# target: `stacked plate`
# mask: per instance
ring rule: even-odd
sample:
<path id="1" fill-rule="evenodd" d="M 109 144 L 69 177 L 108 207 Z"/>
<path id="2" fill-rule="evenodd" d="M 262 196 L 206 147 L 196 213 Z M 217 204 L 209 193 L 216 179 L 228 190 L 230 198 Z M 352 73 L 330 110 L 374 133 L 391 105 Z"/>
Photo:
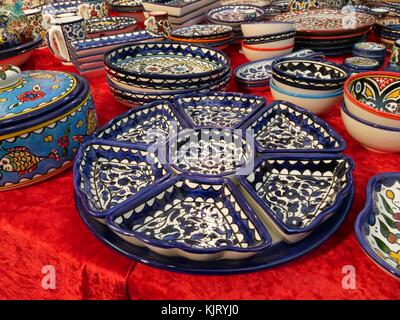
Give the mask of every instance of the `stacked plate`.
<path id="1" fill-rule="evenodd" d="M 176 95 L 194 92 L 217 91 L 224 91 L 229 82 L 231 74 L 229 58 L 222 52 L 212 48 L 195 45 L 170 42 L 154 43 L 135 44 L 118 48 L 106 53 L 104 58 L 107 74 L 107 81 L 113 94 L 118 101 L 130 107 L 156 100 L 172 100 Z"/>
<path id="2" fill-rule="evenodd" d="M 205 25 L 195 25 L 178 29 L 172 32 L 169 38 L 174 41 L 196 44 L 204 45 L 220 49 L 224 48 L 232 42 L 233 38 L 233 30 L 231 26 L 219 25 L 207 24 Z"/>
<path id="3" fill-rule="evenodd" d="M 218 6 L 220 1 L 216 0 L 168 0 L 164 1 L 154 0 L 146 0 L 142 1 L 145 11 L 164 11 L 168 13 L 169 20 L 173 29 L 176 29 L 195 24 L 205 21 L 205 13 L 209 10 Z"/>
<path id="4" fill-rule="evenodd" d="M 397 39 L 400 39 L 400 17 L 389 17 L 387 18 L 381 19 L 376 22 L 375 27 L 376 32 L 379 37 L 381 42 L 385 44 L 385 45 L 392 46 Z"/>
<path id="5" fill-rule="evenodd" d="M 263 19 L 265 15 L 265 11 L 261 8 L 256 6 L 250 5 L 227 5 L 212 9 L 207 12 L 207 19 L 210 23 L 217 24 L 221 24 L 229 26 L 233 28 L 235 34 L 241 36 L 241 24 L 246 22 L 257 21 Z"/>
<path id="6" fill-rule="evenodd" d="M 272 20 L 283 22 L 294 22 L 296 26 L 296 49 L 308 48 L 322 52 L 326 55 L 338 55 L 351 52 L 355 43 L 365 40 L 368 32 L 375 22 L 374 16 L 359 12 L 345 13 L 339 10 L 327 9 L 315 9 L 317 10 L 295 11 L 286 13 L 275 16 Z"/>
<path id="7" fill-rule="evenodd" d="M 115 35 L 92 38 L 88 38 L 83 40 L 77 40 L 70 43 L 70 53 L 72 62 L 74 65 L 82 75 L 87 75 L 103 71 L 104 67 L 103 58 L 105 52 L 119 46 L 126 44 L 135 42 L 156 41 L 161 41 L 164 37 L 157 35 L 155 35 L 147 31 L 142 30 L 134 32 Z"/>

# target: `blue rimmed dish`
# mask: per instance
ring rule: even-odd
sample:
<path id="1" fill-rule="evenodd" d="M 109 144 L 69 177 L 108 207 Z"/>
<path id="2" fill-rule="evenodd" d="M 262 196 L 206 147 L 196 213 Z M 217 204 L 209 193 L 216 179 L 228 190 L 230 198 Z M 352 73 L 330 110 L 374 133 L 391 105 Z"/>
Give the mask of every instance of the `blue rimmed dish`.
<path id="1" fill-rule="evenodd" d="M 317 153 L 337 153 L 342 152 L 345 148 L 345 142 L 342 137 L 338 134 L 325 122 L 310 112 L 286 101 L 275 101 L 266 108 L 261 110 L 250 119 L 246 123 L 242 128 L 253 131 L 256 151 L 261 154 L 282 152 Z"/>
<path id="2" fill-rule="evenodd" d="M 122 144 L 141 143 L 139 144 L 150 146 L 154 144 L 161 144 L 166 142 L 170 137 L 175 135 L 181 130 L 187 127 L 186 123 L 183 119 L 180 114 L 172 104 L 166 101 L 155 101 L 146 105 L 132 109 L 125 113 L 115 118 L 94 132 L 94 137 L 98 139 L 105 140 L 116 141 Z"/>
<path id="3" fill-rule="evenodd" d="M 238 192 L 231 181 L 223 179 L 196 179 L 183 175 L 169 180 L 152 189 L 148 193 L 143 193 L 134 200 L 126 204 L 120 213 L 111 214 L 106 219 L 108 227 L 123 239 L 137 246 L 146 246 L 151 250 L 162 255 L 183 257 L 188 259 L 201 261 L 225 259 L 234 260 L 247 258 L 270 246 L 271 238 L 253 211 Z"/>
<path id="4" fill-rule="evenodd" d="M 230 128 L 235 129 L 239 127 L 255 113 L 261 108 L 265 107 L 266 99 L 262 97 L 238 93 L 227 93 L 211 92 L 209 93 L 200 94 L 196 93 L 178 96 L 175 99 L 175 105 L 178 110 L 187 121 L 186 122 L 193 128 L 199 128 L 203 127 L 210 128 Z"/>
<path id="5" fill-rule="evenodd" d="M 290 243 L 299 241 L 305 237 L 324 221 L 336 213 L 345 198 L 353 187 L 352 172 L 354 168 L 354 163 L 350 158 L 339 154 L 292 154 L 290 155 L 269 155 L 260 157 L 256 162 L 254 172 L 246 176 L 238 176 L 239 181 L 246 199 L 255 210 L 269 231 L 273 238 L 281 238 Z"/>
<path id="6" fill-rule="evenodd" d="M 261 8 L 256 6 L 250 5 L 227 5 L 225 6 L 221 6 L 217 8 L 211 9 L 206 13 L 207 19 L 211 22 L 219 24 L 223 24 L 233 26 L 238 26 L 242 23 L 250 21 L 256 21 L 262 19 L 266 12 Z"/>
<path id="7" fill-rule="evenodd" d="M 32 54 L 34 49 L 38 48 L 42 42 L 42 37 L 38 34 L 34 34 L 34 38 L 32 41 L 19 45 L 15 47 L 3 50 L 0 51 L 0 65 L 13 65 L 20 66 L 26 62 Z"/>
<path id="8" fill-rule="evenodd" d="M 82 145 L 74 165 L 74 176 L 75 196 L 81 207 L 92 216 L 101 221 L 108 215 L 117 210 L 127 201 L 130 200 L 143 190 L 144 192 L 164 181 L 172 175 L 171 171 L 166 168 L 152 151 L 148 150 L 147 146 L 140 144 L 133 144 L 127 146 L 114 141 L 91 140 Z"/>
<path id="9" fill-rule="evenodd" d="M 107 36 L 124 33 L 132 32 L 136 29 L 137 25 L 136 19 L 129 17 L 117 17 L 113 17 L 97 18 L 91 18 L 84 21 L 84 27 L 87 34 L 90 38 L 103 36 Z"/>
<path id="10" fill-rule="evenodd" d="M 366 191 L 366 199 L 365 206 L 359 214 L 355 222 L 355 229 L 356 237 L 364 252 L 382 269 L 392 276 L 400 279 L 400 180 L 400 172 L 388 172 L 374 176 L 368 183 Z"/>

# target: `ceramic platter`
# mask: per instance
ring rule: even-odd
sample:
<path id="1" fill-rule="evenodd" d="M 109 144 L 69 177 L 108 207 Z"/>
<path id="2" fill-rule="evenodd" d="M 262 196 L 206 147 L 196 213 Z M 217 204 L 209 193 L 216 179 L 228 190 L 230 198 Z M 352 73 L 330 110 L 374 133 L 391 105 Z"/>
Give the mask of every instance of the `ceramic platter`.
<path id="1" fill-rule="evenodd" d="M 333 234 L 346 217 L 353 198 L 353 161 L 340 153 L 345 147 L 343 139 L 322 120 L 305 110 L 286 102 L 277 101 L 266 107 L 264 98 L 236 93 L 211 93 L 178 95 L 172 102 L 158 101 L 133 109 L 117 117 L 101 128 L 80 149 L 74 167 L 74 183 L 76 204 L 84 221 L 97 237 L 118 251 L 134 259 L 156 267 L 180 272 L 222 274 L 255 271 L 289 261 L 315 248 Z"/>
<path id="2" fill-rule="evenodd" d="M 134 31 L 137 25 L 137 21 L 133 18 L 127 17 L 107 17 L 103 18 L 96 18 L 88 19 L 84 21 L 85 30 L 89 35 L 91 37 L 96 37 L 104 35 L 110 35 L 118 33 L 123 33 L 130 32 Z"/>

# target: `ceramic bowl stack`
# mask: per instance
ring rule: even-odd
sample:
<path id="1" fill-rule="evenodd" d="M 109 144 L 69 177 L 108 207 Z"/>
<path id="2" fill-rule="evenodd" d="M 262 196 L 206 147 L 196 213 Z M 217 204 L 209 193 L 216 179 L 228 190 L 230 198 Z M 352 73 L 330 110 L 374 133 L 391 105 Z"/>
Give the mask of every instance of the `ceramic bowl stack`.
<path id="1" fill-rule="evenodd" d="M 266 59 L 245 63 L 237 67 L 234 71 L 234 78 L 239 88 L 244 91 L 253 93 L 262 92 L 269 90 L 269 82 L 272 75 L 272 65 L 276 58 L 272 58 Z M 283 57 L 299 57 L 306 58 L 317 57 L 324 58 L 324 56 L 309 49 L 306 49 L 294 52 Z"/>
<path id="2" fill-rule="evenodd" d="M 221 50 L 228 46 L 233 40 L 233 31 L 232 27 L 223 25 L 209 24 L 203 25 L 195 25 L 178 29 L 172 32 L 172 34 L 168 37 L 173 41 L 182 42 L 213 47 Z"/>
<path id="3" fill-rule="evenodd" d="M 143 0 L 143 5 L 145 10 L 149 12 L 154 11 L 164 11 L 168 13 L 168 19 L 173 29 L 176 29 L 200 23 L 205 20 L 205 13 L 209 10 L 218 6 L 220 1 L 216 0 L 168 0 L 164 1 L 154 0 Z"/>
<path id="4" fill-rule="evenodd" d="M 230 59 L 221 51 L 208 47 L 172 42 L 135 44 L 114 49 L 105 54 L 104 58 L 107 74 L 107 81 L 113 94 L 118 101 L 130 107 L 156 100 L 172 100 L 176 95 L 193 92 L 224 91 L 228 84 L 231 76 Z"/>
<path id="5" fill-rule="evenodd" d="M 400 17 L 386 17 L 388 18 L 381 19 L 376 22 L 375 27 L 376 32 L 381 42 L 388 46 L 392 46 L 397 39 L 400 39 Z"/>
<path id="6" fill-rule="evenodd" d="M 244 38 L 241 43 L 243 52 L 248 60 L 253 61 L 277 57 L 286 55 L 293 51 L 295 39 L 295 29 L 293 23 L 266 22 L 247 23 L 242 24 L 241 28 Z"/>
<path id="7" fill-rule="evenodd" d="M 163 36 L 157 35 L 154 34 L 145 30 L 128 33 L 123 33 L 114 35 L 91 38 L 87 38 L 82 40 L 75 40 L 70 43 L 70 51 L 71 61 L 81 75 L 90 76 L 96 76 L 104 72 L 104 56 L 105 52 L 117 47 L 131 43 L 138 43 L 152 41 L 160 41 L 164 39 Z"/>
<path id="8" fill-rule="evenodd" d="M 309 110 L 315 114 L 321 114 L 338 103 L 341 99 L 343 95 L 343 85 L 349 75 L 347 70 L 337 64 L 319 59 L 291 58 L 284 58 L 274 62 L 272 66 L 272 78 L 270 81 L 270 88 L 272 95 L 275 100 L 285 100 Z"/>
<path id="9" fill-rule="evenodd" d="M 373 151 L 389 153 L 400 151 L 400 74 L 395 72 L 374 71 L 376 72 L 366 72 L 354 75 L 346 81 L 344 89 L 344 102 L 342 108 L 342 117 L 344 125 L 352 137 L 368 149 Z"/>
<path id="10" fill-rule="evenodd" d="M 294 22 L 296 29 L 296 34 L 295 49 L 308 48 L 317 51 L 322 52 L 326 55 L 339 55 L 351 52 L 354 44 L 361 41 L 365 40 L 367 34 L 375 22 L 375 18 L 373 16 L 360 12 L 346 13 L 339 10 L 329 9 L 317 9 L 313 10 L 294 11 L 281 14 L 274 17 L 272 21 L 287 22 Z"/>
<path id="11" fill-rule="evenodd" d="M 250 5 L 227 5 L 212 9 L 207 12 L 207 19 L 209 23 L 226 25 L 232 27 L 235 35 L 240 37 L 242 35 L 241 30 L 241 24 L 247 22 L 258 21 L 264 18 L 266 12 L 261 8 L 256 6 Z"/>
<path id="12" fill-rule="evenodd" d="M 374 42 L 361 42 L 355 44 L 352 52 L 355 57 L 371 58 L 376 60 L 379 62 L 379 66 L 383 64 L 386 58 L 386 50 L 387 52 L 385 45 L 376 43 Z"/>

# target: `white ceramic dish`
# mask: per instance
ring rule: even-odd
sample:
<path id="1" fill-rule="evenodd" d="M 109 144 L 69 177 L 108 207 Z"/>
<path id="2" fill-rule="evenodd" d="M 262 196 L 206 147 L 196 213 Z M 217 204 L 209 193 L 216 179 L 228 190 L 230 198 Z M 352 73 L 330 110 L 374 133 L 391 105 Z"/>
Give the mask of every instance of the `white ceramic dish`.
<path id="1" fill-rule="evenodd" d="M 378 125 L 362 119 L 351 113 L 347 108 L 345 104 L 343 104 L 341 110 L 341 114 L 344 126 L 352 137 L 366 148 L 372 151 L 382 153 L 391 153 L 400 152 L 400 128 L 395 128 Z"/>
<path id="2" fill-rule="evenodd" d="M 304 94 L 297 94 L 290 91 L 283 90 L 279 88 L 274 84 L 274 80 L 270 79 L 270 89 L 274 100 L 282 100 L 287 101 L 299 106 L 312 112 L 316 115 L 324 113 L 329 109 L 335 105 L 341 100 L 343 93 L 340 91 L 335 93 L 323 94 L 316 96 L 312 96 Z"/>
<path id="3" fill-rule="evenodd" d="M 275 79 L 272 74 L 272 78 L 276 87 L 280 88 L 280 89 L 292 92 L 298 94 L 303 94 L 307 95 L 314 96 L 324 95 L 332 93 L 336 93 L 339 91 L 343 92 L 343 90 L 341 89 L 320 90 L 316 90 L 311 88 L 309 89 L 305 89 L 286 84 L 276 79 Z"/>
<path id="4" fill-rule="evenodd" d="M 287 23 L 283 23 L 267 21 L 261 22 L 245 23 L 241 24 L 241 29 L 244 37 L 254 37 L 266 35 L 275 34 L 286 32 L 295 31 L 294 24 L 289 22 Z"/>

